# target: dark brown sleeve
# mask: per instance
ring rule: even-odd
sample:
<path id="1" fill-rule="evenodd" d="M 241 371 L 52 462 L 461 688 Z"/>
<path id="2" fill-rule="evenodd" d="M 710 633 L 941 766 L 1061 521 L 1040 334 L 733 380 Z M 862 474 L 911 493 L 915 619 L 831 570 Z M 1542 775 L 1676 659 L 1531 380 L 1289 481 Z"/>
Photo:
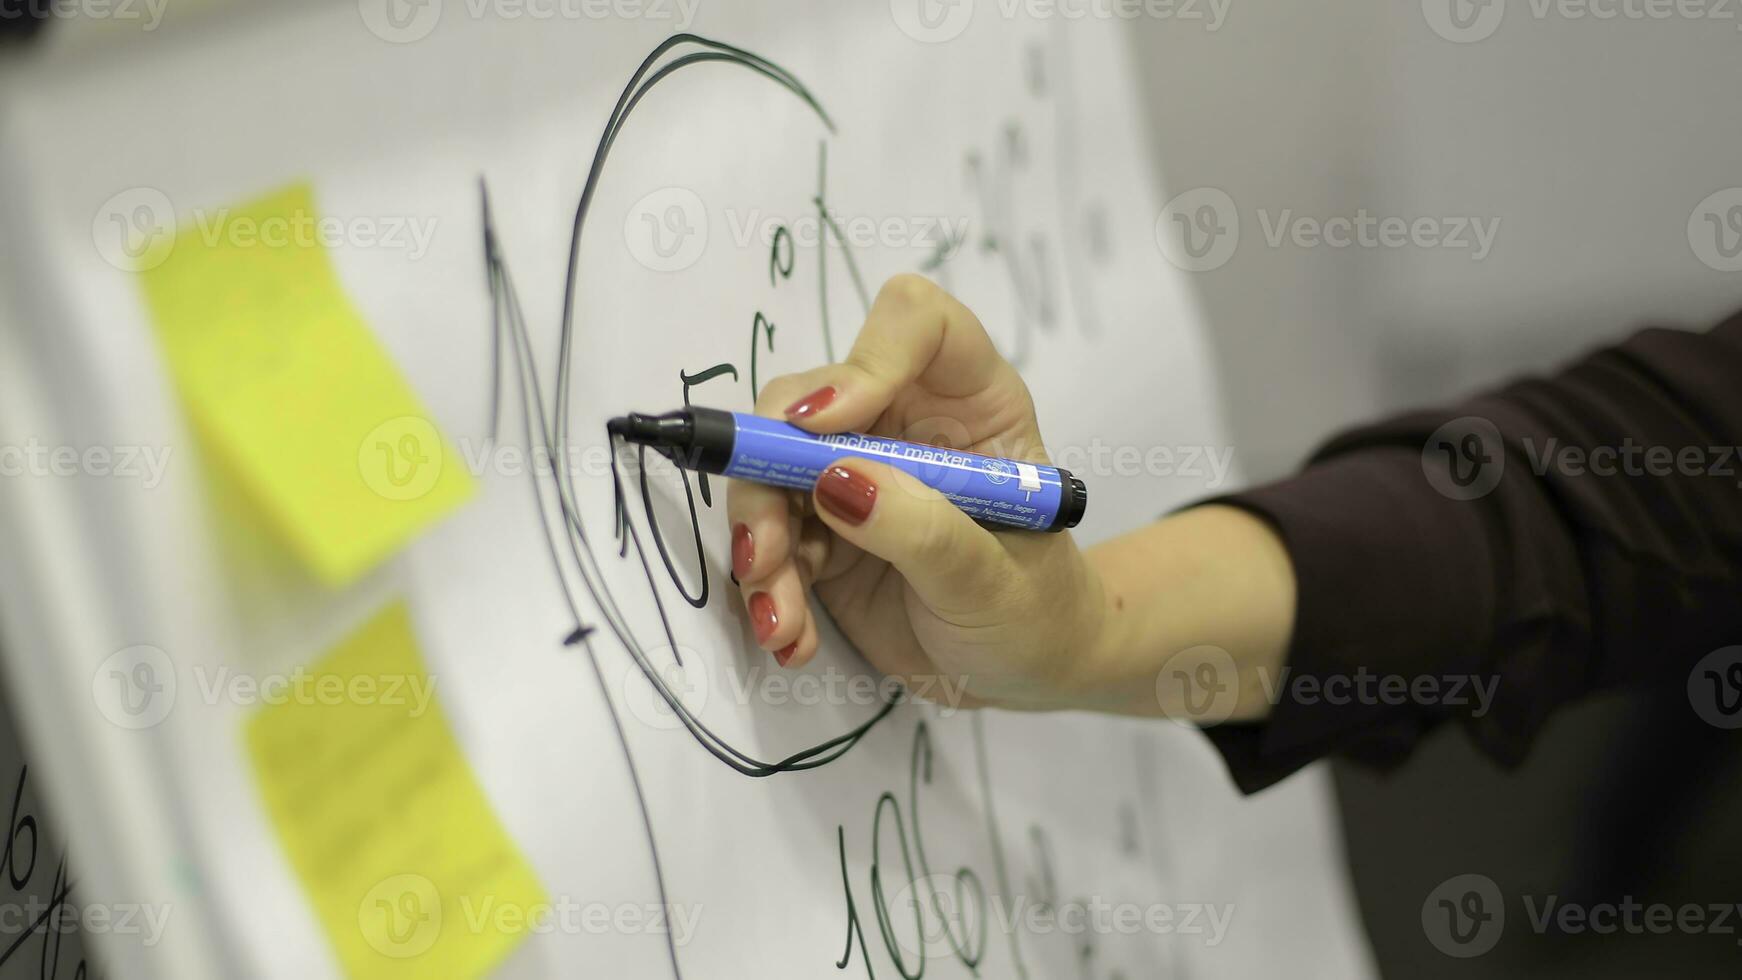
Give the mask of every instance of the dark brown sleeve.
<path id="1" fill-rule="evenodd" d="M 1517 765 L 1556 707 L 1601 688 L 1654 681 L 1683 682 L 1698 659 L 1742 638 L 1742 335 L 1742 315 L 1705 334 L 1654 328 L 1587 357 L 1553 377 L 1524 380 L 1452 408 L 1410 414 L 1341 435 L 1316 453 L 1301 475 L 1219 501 L 1259 514 L 1277 529 L 1293 561 L 1300 591 L 1286 678 L 1272 687 L 1277 700 L 1270 719 L 1259 725 L 1224 725 L 1209 732 L 1242 790 L 1254 793 L 1328 753 L 1389 767 L 1405 759 L 1425 733 L 1448 717 L 1460 720 L 1478 745 L 1502 764 Z"/>

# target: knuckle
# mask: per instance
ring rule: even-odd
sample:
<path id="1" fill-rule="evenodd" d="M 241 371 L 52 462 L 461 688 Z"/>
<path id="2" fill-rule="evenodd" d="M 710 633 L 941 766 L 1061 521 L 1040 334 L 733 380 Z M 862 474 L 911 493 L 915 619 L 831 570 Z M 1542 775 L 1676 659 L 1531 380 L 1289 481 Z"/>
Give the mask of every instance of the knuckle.
<path id="1" fill-rule="evenodd" d="M 791 374 L 774 377 L 766 381 L 755 401 L 754 410 L 757 415 L 780 416 L 786 407 L 806 392 L 800 390 L 804 385 L 800 375 Z"/>
<path id="2" fill-rule="evenodd" d="M 851 351 L 845 361 L 846 366 L 857 372 L 869 383 L 879 386 L 888 384 L 891 379 L 899 376 L 900 370 L 896 358 L 879 348 L 868 346 L 858 346 Z"/>
<path id="3" fill-rule="evenodd" d="M 757 549 L 772 547 L 774 539 L 782 535 L 783 520 L 776 520 L 786 509 L 786 504 L 777 496 L 766 493 L 769 487 L 747 486 L 740 480 L 731 480 L 726 489 L 726 516 L 754 525 L 762 535 L 756 543 Z"/>
<path id="4" fill-rule="evenodd" d="M 952 506 L 942 502 L 920 508 L 913 548 L 914 560 L 930 568 L 953 571 L 968 571 L 969 562 L 965 561 L 968 550 L 959 539 L 953 516 L 946 509 Z"/>

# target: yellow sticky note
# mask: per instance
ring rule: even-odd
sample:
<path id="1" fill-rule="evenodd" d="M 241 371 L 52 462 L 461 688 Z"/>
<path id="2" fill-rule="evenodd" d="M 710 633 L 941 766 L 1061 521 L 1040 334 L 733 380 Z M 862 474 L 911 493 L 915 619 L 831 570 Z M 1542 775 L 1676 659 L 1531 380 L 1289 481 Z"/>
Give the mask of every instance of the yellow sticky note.
<path id="1" fill-rule="evenodd" d="M 267 812 L 348 977 L 372 979 L 479 976 L 503 958 L 550 907 L 544 890 L 492 811 L 450 730 L 417 647 L 405 606 L 397 601 L 337 646 L 306 673 L 276 692 L 247 724 L 247 743 Z"/>
<path id="2" fill-rule="evenodd" d="M 149 310 L 181 398 L 205 443 L 277 532 L 321 581 L 344 585 L 398 549 L 421 529 L 465 500 L 474 486 L 459 456 L 439 433 L 419 399 L 366 326 L 342 289 L 323 243 L 322 223 L 306 186 L 296 186 L 237 208 L 210 213 L 179 230 L 166 254 L 141 275 Z"/>

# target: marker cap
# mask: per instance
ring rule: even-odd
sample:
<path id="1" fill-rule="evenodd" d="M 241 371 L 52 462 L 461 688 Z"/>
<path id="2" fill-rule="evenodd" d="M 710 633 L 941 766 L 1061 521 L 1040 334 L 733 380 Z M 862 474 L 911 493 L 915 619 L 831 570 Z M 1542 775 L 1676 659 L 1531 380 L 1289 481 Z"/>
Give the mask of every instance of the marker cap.
<path id="1" fill-rule="evenodd" d="M 1060 531 L 1076 527 L 1086 512 L 1087 490 L 1085 483 L 1063 468 L 1058 469 L 1062 482 L 1062 493 L 1058 512 L 1047 531 Z"/>

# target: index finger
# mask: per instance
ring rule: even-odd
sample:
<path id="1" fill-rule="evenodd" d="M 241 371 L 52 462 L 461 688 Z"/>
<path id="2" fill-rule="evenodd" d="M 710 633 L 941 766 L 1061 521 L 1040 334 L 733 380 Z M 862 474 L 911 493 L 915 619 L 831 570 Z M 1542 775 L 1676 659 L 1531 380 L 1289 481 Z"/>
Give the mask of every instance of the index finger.
<path id="1" fill-rule="evenodd" d="M 1001 356 L 978 318 L 964 305 L 922 275 L 902 274 L 889 279 L 879 292 L 849 354 L 842 363 L 827 365 L 784 380 L 784 390 L 798 389 L 807 393 L 784 406 L 785 419 L 812 432 L 825 433 L 868 429 L 887 410 L 900 391 L 915 382 L 933 394 L 948 398 L 966 398 L 1003 384 L 1022 386 L 1015 369 Z"/>

